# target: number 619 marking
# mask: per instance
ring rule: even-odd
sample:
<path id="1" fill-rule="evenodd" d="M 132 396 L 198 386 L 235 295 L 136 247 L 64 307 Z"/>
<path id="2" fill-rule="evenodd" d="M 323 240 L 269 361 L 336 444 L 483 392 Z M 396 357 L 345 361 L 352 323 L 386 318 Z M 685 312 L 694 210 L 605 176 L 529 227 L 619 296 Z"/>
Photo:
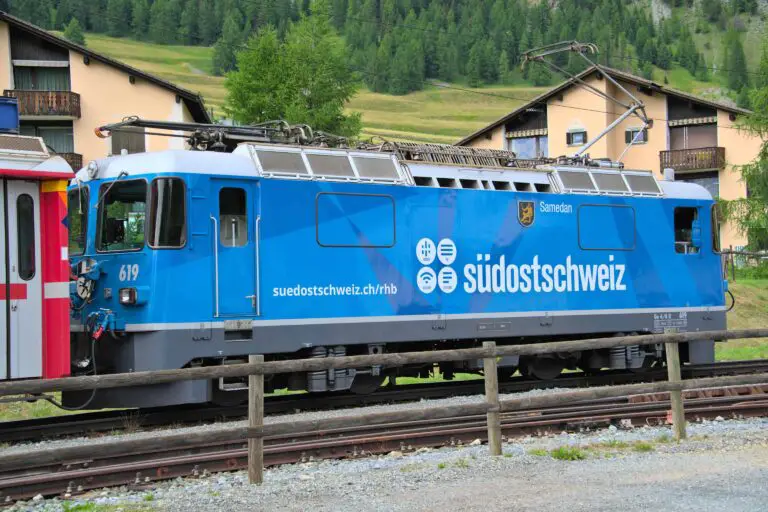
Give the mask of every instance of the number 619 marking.
<path id="1" fill-rule="evenodd" d="M 119 279 L 121 282 L 126 281 L 136 281 L 138 277 L 139 273 L 139 267 L 137 263 L 132 265 L 128 264 L 129 265 L 122 265 L 119 272 Z"/>

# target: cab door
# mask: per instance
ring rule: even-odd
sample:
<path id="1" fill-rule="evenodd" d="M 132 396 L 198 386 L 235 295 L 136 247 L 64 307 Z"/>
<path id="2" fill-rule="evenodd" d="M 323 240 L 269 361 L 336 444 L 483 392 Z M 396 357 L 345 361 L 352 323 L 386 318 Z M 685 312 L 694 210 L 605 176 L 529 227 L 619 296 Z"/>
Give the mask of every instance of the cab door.
<path id="1" fill-rule="evenodd" d="M 212 191 L 215 197 L 216 208 L 210 217 L 217 230 L 214 246 L 215 285 L 217 289 L 216 316 L 233 317 L 256 316 L 258 296 L 256 286 L 257 275 L 256 268 L 256 224 L 257 204 L 256 200 L 257 188 L 255 183 L 231 180 L 212 180 Z"/>
<path id="2" fill-rule="evenodd" d="M 6 180 L 4 194 L 4 210 L 7 214 L 7 219 L 3 224 L 8 227 L 3 237 L 6 248 L 4 267 L 4 312 L 0 318 L 5 317 L 6 357 L 5 371 L 9 379 L 37 377 L 42 376 L 42 293 L 39 183 L 14 180 Z"/>

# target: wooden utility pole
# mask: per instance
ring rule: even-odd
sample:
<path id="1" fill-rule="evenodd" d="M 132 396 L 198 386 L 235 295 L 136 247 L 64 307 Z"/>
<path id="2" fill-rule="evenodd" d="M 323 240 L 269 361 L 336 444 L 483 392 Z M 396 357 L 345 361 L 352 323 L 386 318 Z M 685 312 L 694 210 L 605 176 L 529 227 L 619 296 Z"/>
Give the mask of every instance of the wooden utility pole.
<path id="1" fill-rule="evenodd" d="M 491 353 L 492 357 L 485 357 L 483 361 L 483 369 L 485 381 L 485 387 L 486 401 L 489 407 L 487 414 L 487 421 L 488 441 L 489 451 L 492 456 L 498 456 L 502 455 L 502 442 L 499 399 L 498 392 L 498 375 L 496 358 L 495 354 L 496 342 L 483 342 L 483 348 Z"/>
<path id="2" fill-rule="evenodd" d="M 263 374 L 253 374 L 248 376 L 248 410 L 249 428 L 254 429 L 259 429 L 263 428 L 264 413 L 264 378 Z M 248 442 L 248 470 L 249 482 L 252 484 L 261 484 L 263 480 L 264 455 L 263 452 L 264 443 L 262 434 L 255 437 L 249 437 Z M 262 363 L 264 360 L 264 355 L 249 355 L 249 363 Z"/>

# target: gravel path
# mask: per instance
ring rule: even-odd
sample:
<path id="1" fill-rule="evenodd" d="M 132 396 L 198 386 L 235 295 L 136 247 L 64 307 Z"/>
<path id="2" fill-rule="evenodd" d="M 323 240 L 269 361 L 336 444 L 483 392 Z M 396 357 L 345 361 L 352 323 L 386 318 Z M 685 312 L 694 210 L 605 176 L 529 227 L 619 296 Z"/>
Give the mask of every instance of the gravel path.
<path id="1" fill-rule="evenodd" d="M 649 511 L 764 511 L 768 509 L 768 418 L 706 422 L 689 425 L 689 440 L 680 444 L 671 442 L 669 428 L 647 427 L 625 430 L 611 428 L 590 433 L 516 439 L 504 445 L 504 457 L 489 457 L 486 445 L 420 451 L 405 455 L 395 452 L 387 456 L 345 461 L 326 461 L 280 467 L 266 471 L 264 486 L 248 486 L 246 475 L 242 472 L 164 483 L 143 491 L 116 490 L 97 492 L 76 501 L 114 506 L 108 510 L 135 510 L 196 511 L 363 511 L 480 510 L 484 512 L 525 510 L 548 511 Z M 54 499 L 16 505 L 16 510 L 61 511 L 64 504 Z M 549 450 L 567 446 L 585 460 L 555 460 Z"/>

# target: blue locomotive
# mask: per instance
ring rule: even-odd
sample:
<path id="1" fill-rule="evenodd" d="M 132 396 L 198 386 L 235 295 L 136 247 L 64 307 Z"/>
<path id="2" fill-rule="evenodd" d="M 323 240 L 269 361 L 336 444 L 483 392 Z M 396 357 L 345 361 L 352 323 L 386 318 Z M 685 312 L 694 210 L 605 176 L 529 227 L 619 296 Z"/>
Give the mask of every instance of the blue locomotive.
<path id="1" fill-rule="evenodd" d="M 180 150 L 115 156 L 96 161 L 79 171 L 69 190 L 70 257 L 74 273 L 72 354 L 75 368 L 92 368 L 101 374 L 244 362 L 254 352 L 272 359 L 324 357 L 471 346 L 490 339 L 502 344 L 677 330 L 725 329 L 724 289 L 713 199 L 700 185 L 655 179 L 651 172 L 626 170 L 605 161 L 557 161 L 526 167 L 509 152 L 435 145 L 388 144 L 372 149 L 344 149 L 273 142 L 272 136 L 234 138 L 239 145 L 223 144 L 221 138 L 199 128 L 190 139 L 196 147 L 204 133 L 206 151 Z M 661 361 L 663 347 L 634 346 L 530 358 L 503 358 L 501 369 L 552 379 L 565 368 L 638 370 Z M 241 398 L 245 382 L 220 380 L 101 390 L 92 398 L 91 407 L 150 406 Z M 419 373 L 425 368 L 372 368 L 275 375 L 266 385 L 273 389 L 372 391 L 388 376 Z M 683 359 L 697 363 L 714 361 L 714 341 L 688 344 Z M 482 361 L 440 365 L 444 374 L 481 369 Z M 69 405 L 81 404 L 88 394 L 71 392 L 63 397 Z"/>

